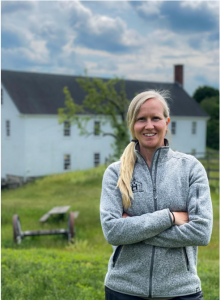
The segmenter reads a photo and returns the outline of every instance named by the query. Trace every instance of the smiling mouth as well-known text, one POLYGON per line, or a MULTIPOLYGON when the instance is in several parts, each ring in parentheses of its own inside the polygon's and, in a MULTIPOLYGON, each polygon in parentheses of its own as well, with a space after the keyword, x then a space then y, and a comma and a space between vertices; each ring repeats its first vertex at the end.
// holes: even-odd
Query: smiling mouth
POLYGON ((143 135, 148 137, 152 137, 156 135, 156 133, 152 133, 150 134, 143 134, 143 135))

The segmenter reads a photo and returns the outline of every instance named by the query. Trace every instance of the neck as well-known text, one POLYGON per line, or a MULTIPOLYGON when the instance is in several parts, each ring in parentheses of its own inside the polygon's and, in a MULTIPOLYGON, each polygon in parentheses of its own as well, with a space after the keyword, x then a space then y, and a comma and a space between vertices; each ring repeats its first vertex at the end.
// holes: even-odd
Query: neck
MULTIPOLYGON (((153 156, 153 155, 157 148, 156 149, 154 148, 146 148, 142 147, 139 143, 139 147, 140 147, 139 149, 142 156, 143 156, 149 167, 151 167, 151 163, 153 156)), ((160 147, 164 146, 166 145, 166 141, 164 141, 164 142, 160 147)))
POLYGON ((140 145, 140 152, 142 156, 143 156, 149 167, 151 166, 151 163, 153 155, 156 150, 157 149, 150 149, 142 148, 140 145))

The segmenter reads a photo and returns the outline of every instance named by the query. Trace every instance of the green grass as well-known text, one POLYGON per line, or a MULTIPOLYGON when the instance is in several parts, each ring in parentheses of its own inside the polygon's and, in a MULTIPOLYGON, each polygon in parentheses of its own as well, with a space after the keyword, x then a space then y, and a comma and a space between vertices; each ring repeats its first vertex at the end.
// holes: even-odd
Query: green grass
MULTIPOLYGON (((100 224, 99 207, 102 177, 105 167, 101 166, 94 169, 46 177, 15 190, 2 190, 2 232, 2 299, 6 300, 11 299, 68 299, 81 300, 104 299, 104 279, 107 269, 108 260, 113 248, 105 241, 100 224), (25 238, 20 245, 14 245, 12 231, 12 216, 17 213, 21 221, 22 231, 30 230, 67 228, 67 216, 63 219, 50 218, 46 224, 39 224, 39 218, 53 207, 71 205, 70 211, 81 211, 75 223, 76 235, 75 244, 68 244, 66 237, 62 236, 52 236, 30 237, 25 238)), ((198 273, 201 279, 205 300, 218 300, 218 263, 219 225, 218 183, 212 182, 211 186, 214 215, 214 222, 212 238, 210 244, 206 247, 199 247, 198 268, 198 273)))
POLYGON ((2 252, 2 299, 28 299, 33 300, 37 299, 58 300, 81 299, 92 300, 104 300, 103 278, 106 272, 108 259, 106 256, 94 255, 87 252, 86 254, 82 253, 78 254, 73 251, 64 251, 41 249, 35 249, 18 251, 10 249, 4 249, 2 252))

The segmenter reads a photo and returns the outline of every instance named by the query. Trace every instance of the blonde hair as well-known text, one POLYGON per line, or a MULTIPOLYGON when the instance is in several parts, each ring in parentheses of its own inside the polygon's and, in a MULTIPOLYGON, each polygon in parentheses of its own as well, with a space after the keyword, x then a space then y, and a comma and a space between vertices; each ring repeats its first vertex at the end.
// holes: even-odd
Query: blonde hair
MULTIPOLYGON (((134 142, 130 142, 124 151, 121 157, 120 176, 118 180, 117 186, 120 190, 122 194, 122 200, 124 208, 126 209, 131 206, 131 199, 133 199, 133 193, 130 184, 136 160, 136 155, 134 151, 135 144, 134 142)), ((167 119, 169 116, 169 108, 167 103, 165 99, 171 98, 168 91, 162 91, 150 90, 141 93, 135 96, 131 102, 128 109, 127 118, 127 124, 130 131, 133 139, 137 139, 134 132, 134 125, 136 118, 143 103, 150 99, 155 98, 159 100, 163 105, 164 110, 163 111, 164 117, 167 119)))

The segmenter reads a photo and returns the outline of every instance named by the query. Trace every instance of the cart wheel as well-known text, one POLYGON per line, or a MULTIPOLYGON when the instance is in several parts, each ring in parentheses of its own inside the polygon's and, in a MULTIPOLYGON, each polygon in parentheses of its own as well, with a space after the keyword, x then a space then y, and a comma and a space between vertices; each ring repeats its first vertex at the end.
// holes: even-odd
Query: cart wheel
POLYGON ((69 215, 68 222, 68 226, 67 230, 68 234, 68 241, 71 242, 72 242, 72 240, 74 236, 75 232, 74 231, 74 216, 73 212, 70 212, 69 215))
POLYGON ((20 244, 22 240, 22 233, 20 221, 18 215, 13 215, 13 228, 14 242, 18 244, 20 244))

